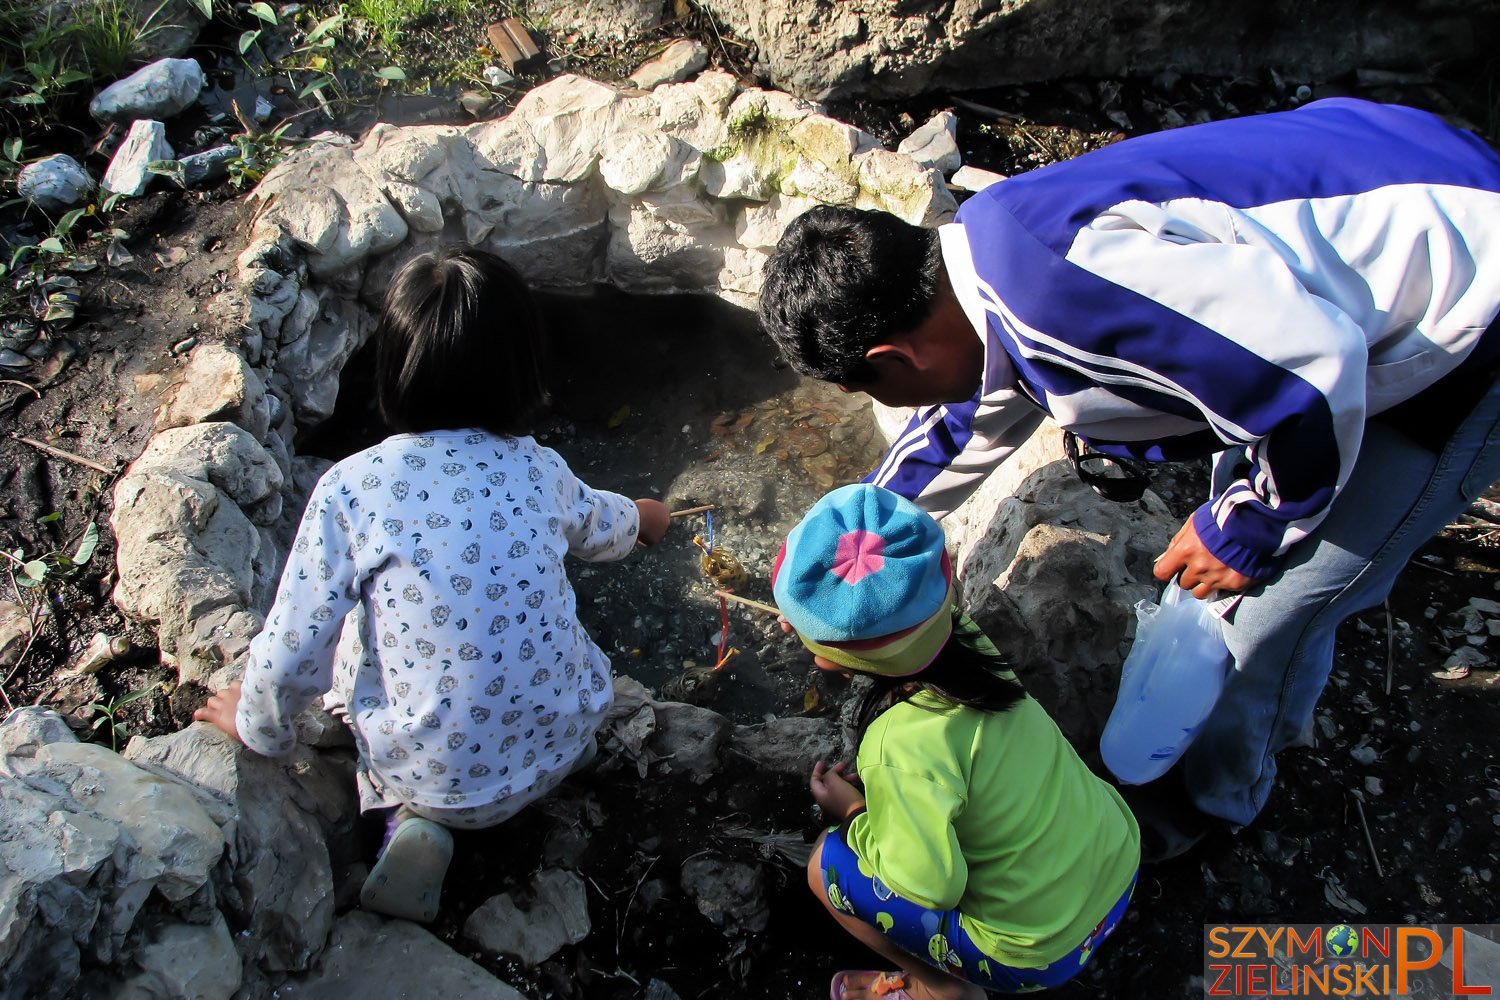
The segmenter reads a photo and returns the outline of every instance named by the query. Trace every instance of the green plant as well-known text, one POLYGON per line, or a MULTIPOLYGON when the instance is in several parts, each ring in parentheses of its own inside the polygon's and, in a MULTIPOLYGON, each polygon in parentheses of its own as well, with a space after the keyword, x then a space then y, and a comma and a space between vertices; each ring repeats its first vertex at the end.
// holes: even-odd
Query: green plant
MULTIPOLYGON (((259 24, 242 32, 238 44, 241 53, 247 55, 255 47, 274 72, 284 76, 291 91, 300 99, 315 98, 329 116, 333 118, 332 101, 347 102, 348 96, 340 82, 338 58, 352 54, 353 48, 346 34, 349 18, 346 6, 338 3, 331 14, 315 21, 304 13, 297 16, 310 26, 301 31, 294 22, 283 24, 274 9, 268 3, 258 2, 250 5, 248 12, 259 24), (289 52, 272 57, 262 43, 270 29, 282 27, 291 47, 289 52)), ((373 71, 381 86, 405 80, 405 73, 399 67, 387 66, 373 71)), ((255 131, 242 114, 241 120, 252 137, 255 131)), ((253 163, 257 158, 247 155, 244 159, 253 163)))
POLYGON ((14 183, 18 174, 25 163, 23 158, 24 142, 21 137, 7 137, 0 144, 0 184, 9 185, 14 183))
MULTIPOLYGON (((19 548, 9 551, 0 548, 0 563, 9 578, 15 602, 24 608, 28 620, 26 641, 4 678, 0 680, 0 700, 9 708, 13 706, 5 690, 7 684, 25 662, 47 612, 47 598, 43 591, 48 583, 71 576, 91 558, 98 544, 99 532, 97 525, 91 521, 70 554, 55 551, 31 557, 19 548)), ((61 519, 61 514, 54 512, 41 519, 42 523, 52 523, 61 519)))
POLYGON ((71 234, 80 220, 99 213, 99 207, 91 204, 67 212, 54 223, 48 236, 37 243, 18 246, 14 249, 8 261, 0 257, 0 279, 24 271, 29 274, 36 274, 44 271, 52 264, 73 256, 75 251, 71 234))
MULTIPOLYGON (((91 520, 70 555, 56 550, 29 558, 20 548, 7 552, 0 549, 0 554, 8 564, 10 575, 17 585, 30 589, 42 588, 51 580, 63 579, 71 576, 91 558, 97 547, 100 535, 97 525, 91 520)), ((61 514, 55 512, 42 518, 40 523, 52 523, 61 520, 61 514)))
POLYGON ((118 751, 120 741, 127 733, 127 723, 121 716, 123 709, 136 702, 153 695, 162 687, 161 682, 156 682, 132 691, 116 699, 88 703, 84 707, 97 714, 91 726, 91 731, 96 733, 103 727, 107 726, 111 749, 118 751))
POLYGON ((348 6, 353 16, 363 22, 385 53, 394 54, 399 50, 403 31, 412 23, 440 9, 447 18, 456 19, 470 8, 470 0, 442 3, 437 0, 351 0, 348 6))
POLYGON ((289 151, 283 137, 291 123, 286 122, 271 132, 248 132, 235 136, 233 140, 238 150, 237 155, 228 161, 227 168, 230 182, 237 188, 242 189, 255 184, 273 167, 286 157, 289 151))
POLYGON ((255 2, 250 5, 247 12, 259 22, 259 26, 245 30, 241 33, 237 45, 238 51, 243 55, 259 42, 265 30, 276 26, 280 23, 277 13, 267 2, 255 2))
POLYGON ((95 0, 77 8, 72 40, 95 79, 114 79, 124 76, 139 60, 140 42, 160 29, 160 25, 152 25, 152 19, 164 9, 165 3, 141 24, 139 10, 131 0, 95 0))
POLYGON ((90 74, 79 69, 71 67, 61 61, 57 52, 39 53, 24 63, 25 75, 20 81, 22 92, 7 99, 11 104, 36 109, 43 108, 74 85, 91 79, 90 74))

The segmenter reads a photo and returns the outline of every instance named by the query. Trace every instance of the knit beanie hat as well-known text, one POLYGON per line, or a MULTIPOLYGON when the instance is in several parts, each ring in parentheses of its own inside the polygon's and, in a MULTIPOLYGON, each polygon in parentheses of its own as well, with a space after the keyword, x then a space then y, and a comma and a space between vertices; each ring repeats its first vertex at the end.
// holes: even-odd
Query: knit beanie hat
POLYGON ((951 636, 954 595, 951 566, 940 527, 926 512, 897 494, 870 484, 855 484, 836 489, 820 499, 790 533, 777 558, 772 577, 776 603, 805 646, 816 655, 853 670, 889 676, 908 676, 927 668, 951 636))

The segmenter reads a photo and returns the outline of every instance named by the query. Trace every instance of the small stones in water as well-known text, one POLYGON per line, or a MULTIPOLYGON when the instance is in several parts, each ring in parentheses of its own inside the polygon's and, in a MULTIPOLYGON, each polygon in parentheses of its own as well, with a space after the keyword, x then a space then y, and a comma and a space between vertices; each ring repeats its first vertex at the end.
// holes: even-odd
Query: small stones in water
POLYGON ((1371 747, 1364 745, 1360 745, 1351 749, 1350 756, 1358 763, 1368 766, 1374 764, 1378 757, 1377 752, 1371 747))

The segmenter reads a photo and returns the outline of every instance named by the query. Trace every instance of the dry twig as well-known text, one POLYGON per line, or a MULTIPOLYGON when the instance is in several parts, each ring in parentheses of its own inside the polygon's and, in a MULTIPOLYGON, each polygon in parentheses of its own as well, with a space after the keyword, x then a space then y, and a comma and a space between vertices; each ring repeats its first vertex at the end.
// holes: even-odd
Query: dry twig
POLYGON ((93 469, 107 475, 112 475, 115 470, 82 456, 35 439, 12 433, 11 438, 17 441, 28 445, 50 455, 93 469))
POLYGON ((708 504, 671 512, 668 517, 674 518, 702 513, 718 509, 716 504, 708 504))
POLYGON ((1377 877, 1383 879, 1384 875, 1362 805, 1361 797, 1357 793, 1353 797, 1361 825, 1363 829, 1364 837, 1377 873, 1377 877))
POLYGON ((714 590, 713 595, 730 601, 749 606, 770 614, 780 616, 781 612, 774 606, 736 595, 731 592, 723 590, 714 590))
POLYGON ((1392 689, 1395 649, 1394 620, 1388 596, 1384 603, 1387 637, 1387 654, 1386 663, 1385 694, 1389 695, 1392 689))

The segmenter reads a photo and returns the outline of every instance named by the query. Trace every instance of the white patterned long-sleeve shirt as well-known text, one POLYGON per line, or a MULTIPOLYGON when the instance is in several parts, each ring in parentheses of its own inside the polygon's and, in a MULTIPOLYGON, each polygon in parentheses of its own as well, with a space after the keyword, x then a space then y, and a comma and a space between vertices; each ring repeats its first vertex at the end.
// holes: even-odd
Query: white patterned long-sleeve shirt
POLYGON ((592 489, 577 479, 558 455, 528 437, 512 438, 466 430, 396 436, 336 464, 320 479, 311 496, 262 632, 251 643, 236 722, 241 737, 252 750, 274 757, 292 750, 294 716, 330 689, 341 694, 370 780, 402 801, 435 809, 483 805, 518 795, 575 760, 597 728, 612 699, 608 659, 576 621, 576 600, 562 561, 569 554, 591 561, 618 559, 633 551, 639 528, 637 507, 624 496, 592 489))

